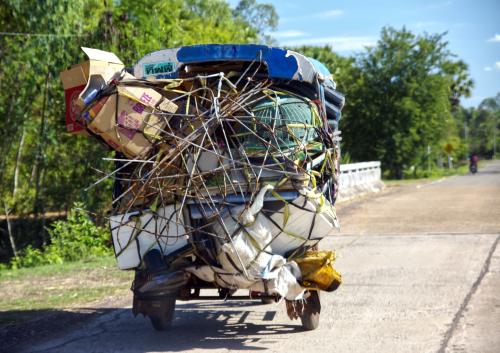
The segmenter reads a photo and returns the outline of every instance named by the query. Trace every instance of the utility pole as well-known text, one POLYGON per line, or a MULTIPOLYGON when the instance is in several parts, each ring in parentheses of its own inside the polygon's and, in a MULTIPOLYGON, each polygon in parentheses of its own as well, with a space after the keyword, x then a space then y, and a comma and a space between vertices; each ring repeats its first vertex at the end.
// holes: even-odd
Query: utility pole
POLYGON ((495 124, 493 130, 493 158, 497 157, 496 156, 496 137, 497 127, 497 123, 495 120, 495 124))
POLYGON ((466 155, 468 159, 469 157, 469 152, 468 135, 468 130, 467 121, 465 117, 464 120, 464 138, 466 146, 466 155))
POLYGON ((428 168, 429 173, 430 171, 431 162, 430 159, 431 147, 429 143, 427 146, 427 154, 428 168))

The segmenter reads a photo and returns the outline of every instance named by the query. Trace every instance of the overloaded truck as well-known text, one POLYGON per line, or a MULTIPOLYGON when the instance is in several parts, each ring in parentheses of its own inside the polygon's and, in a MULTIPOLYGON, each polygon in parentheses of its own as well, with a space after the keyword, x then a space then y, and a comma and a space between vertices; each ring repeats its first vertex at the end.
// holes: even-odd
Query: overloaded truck
POLYGON ((144 56, 131 68, 127 68, 115 54, 82 47, 89 59, 61 73, 66 97, 66 125, 69 132, 89 135, 112 151, 109 158, 114 164, 114 169, 95 183, 110 178, 114 180, 112 213, 108 217, 118 268, 136 272, 133 284, 133 313, 148 316, 156 330, 165 330, 172 323, 176 300, 200 300, 257 299, 264 303, 284 301, 290 319, 300 318, 305 329, 315 329, 319 322, 320 307, 319 291, 335 291, 341 283, 341 276, 334 268, 335 252, 318 249, 318 242, 340 226, 333 206, 338 190, 340 143, 339 122, 344 101, 329 71, 320 62, 290 50, 258 45, 231 45, 209 44, 160 50, 144 56))

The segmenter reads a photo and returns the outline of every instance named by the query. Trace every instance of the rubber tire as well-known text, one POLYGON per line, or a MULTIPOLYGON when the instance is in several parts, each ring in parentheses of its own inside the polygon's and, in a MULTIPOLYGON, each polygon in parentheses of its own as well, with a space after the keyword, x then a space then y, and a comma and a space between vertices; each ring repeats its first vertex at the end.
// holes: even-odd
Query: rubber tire
POLYGON ((321 307, 319 293, 318 291, 310 291, 310 296, 305 300, 303 312, 301 316, 301 320, 303 329, 308 330, 315 330, 319 325, 321 307))
POLYGON ((261 303, 265 305, 267 305, 272 304, 276 302, 274 298, 261 298, 261 303))
POLYGON ((162 307, 158 310, 158 314, 149 316, 151 322, 153 327, 157 331, 166 331, 171 325, 174 316, 176 299, 175 296, 171 298, 164 299, 160 302, 162 302, 162 307))

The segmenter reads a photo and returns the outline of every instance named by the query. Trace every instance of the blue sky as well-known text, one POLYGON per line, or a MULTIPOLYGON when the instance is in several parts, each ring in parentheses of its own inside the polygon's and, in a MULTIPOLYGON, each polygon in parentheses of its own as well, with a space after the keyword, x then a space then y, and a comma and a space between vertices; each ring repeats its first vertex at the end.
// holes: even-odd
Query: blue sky
MULTIPOLYGON (((309 0, 305 1, 293 0, 258 0, 259 3, 270 3, 274 5, 280 17, 279 25, 277 31, 270 34, 282 45, 319 45, 330 44, 340 55, 347 55, 363 50, 364 46, 374 45, 383 26, 392 26, 396 28, 406 27, 416 33, 439 33, 448 32, 446 39, 452 52, 469 64, 470 73, 475 82, 472 97, 461 102, 466 106, 475 106, 484 98, 496 95, 500 90, 500 0, 478 0, 474 1, 456 0, 439 0, 411 1, 397 0, 331 1, 309 0)), ((229 1, 233 6, 238 1, 229 1)))

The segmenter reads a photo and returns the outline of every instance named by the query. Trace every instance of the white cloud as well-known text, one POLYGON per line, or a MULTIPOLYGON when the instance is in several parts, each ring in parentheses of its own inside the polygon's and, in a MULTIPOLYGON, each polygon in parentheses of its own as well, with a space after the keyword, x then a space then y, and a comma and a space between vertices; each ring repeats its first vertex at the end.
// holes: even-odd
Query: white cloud
POLYGON ((431 4, 427 6, 427 9, 438 9, 447 7, 452 5, 453 3, 453 1, 445 1, 447 2, 442 2, 431 4))
POLYGON ((365 47, 374 46, 377 41, 377 37, 367 36, 346 36, 342 37, 328 37, 312 38, 308 38, 293 40, 283 42, 279 43, 284 46, 316 45, 322 46, 323 45, 330 45, 334 51, 340 52, 361 50, 365 47))
POLYGON ((282 38, 291 38, 302 37, 307 34, 303 32, 298 30, 287 30, 283 31, 279 31, 267 33, 277 39, 282 38))
POLYGON ((488 39, 488 42, 500 42, 500 34, 495 34, 494 36, 488 39))
POLYGON ((297 21, 311 19, 326 19, 336 17, 338 17, 344 14, 344 10, 335 9, 334 10, 330 10, 321 12, 311 13, 303 13, 305 14, 299 16, 289 17, 280 18, 280 23, 288 22, 293 21, 297 21))
POLYGON ((316 14, 318 18, 328 18, 341 16, 344 12, 341 10, 331 10, 325 12, 316 14))
POLYGON ((500 61, 496 61, 492 66, 486 66, 484 67, 484 71, 490 72, 493 71, 500 71, 500 61))

